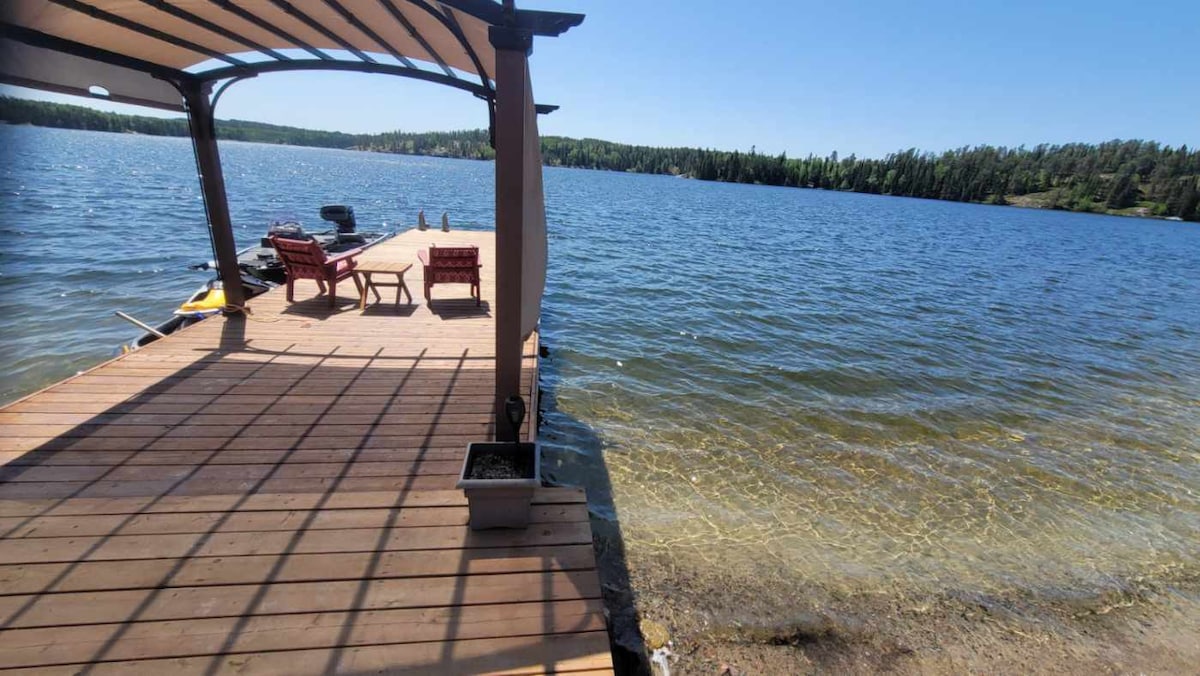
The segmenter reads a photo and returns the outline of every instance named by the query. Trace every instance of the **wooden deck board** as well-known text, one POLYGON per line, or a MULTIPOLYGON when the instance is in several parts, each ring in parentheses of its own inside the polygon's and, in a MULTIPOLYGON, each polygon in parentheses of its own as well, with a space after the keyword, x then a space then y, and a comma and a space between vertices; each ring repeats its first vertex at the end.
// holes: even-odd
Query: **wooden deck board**
MULTIPOLYGON (((490 233, 409 232, 364 254, 378 260, 415 262, 419 247, 471 243, 481 246, 484 305, 477 309, 462 286, 435 286, 433 307, 380 304, 360 314, 353 295, 341 295, 337 310, 328 310, 313 285, 302 281, 290 306, 280 290, 252 300, 247 320, 212 319, 0 409, 0 668, 19 673, 132 673, 302 673, 402 671, 409 673, 611 673, 611 665, 585 498, 580 489, 546 488, 536 494, 532 526, 522 531, 470 532, 464 496, 453 488, 465 443, 490 436, 494 349, 494 240, 490 233)), ((526 345, 522 387, 528 394, 536 383, 536 339, 526 345)), ((421 301, 421 268, 415 265, 405 279, 421 301)))
MULTIPOLYGON (((361 646, 344 643, 338 647, 240 653, 222 653, 216 656, 178 657, 132 661, 108 661, 94 665, 88 674, 124 676, 180 676, 222 673, 289 676, 305 673, 373 674, 402 673, 406 675, 453 676, 457 674, 491 674, 516 675, 539 674, 612 673, 606 632, 601 631, 414 643, 377 643, 361 646)), ((13 675, 33 674, 78 676, 79 670, 75 665, 10 670, 13 675)), ((102 647, 110 645, 112 640, 103 642, 102 647)))

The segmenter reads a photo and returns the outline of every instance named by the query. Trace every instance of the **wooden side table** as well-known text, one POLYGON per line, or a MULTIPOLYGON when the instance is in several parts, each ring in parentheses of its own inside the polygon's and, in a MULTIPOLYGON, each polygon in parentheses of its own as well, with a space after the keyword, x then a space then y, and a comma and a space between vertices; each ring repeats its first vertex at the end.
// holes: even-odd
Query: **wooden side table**
POLYGON ((382 300, 378 287, 396 287, 396 299, 395 304, 399 305, 402 292, 408 299, 408 304, 412 304, 413 300, 410 292, 404 280, 404 275, 413 265, 406 263, 378 262, 364 261, 357 265, 353 273, 362 279, 360 303, 360 310, 365 311, 367 300, 368 290, 374 294, 377 302, 382 300), (385 282, 374 279, 373 275, 395 275, 396 282, 385 282))

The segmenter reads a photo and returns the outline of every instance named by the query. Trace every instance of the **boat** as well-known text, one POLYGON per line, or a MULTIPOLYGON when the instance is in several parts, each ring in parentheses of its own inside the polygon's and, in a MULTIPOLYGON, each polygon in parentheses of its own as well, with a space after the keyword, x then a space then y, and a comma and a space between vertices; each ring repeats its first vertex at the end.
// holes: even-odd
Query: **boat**
MULTIPOLYGON (((395 233, 358 233, 353 207, 344 205, 325 205, 320 210, 321 219, 337 224, 334 230, 318 233, 307 233, 296 218, 278 218, 273 221, 258 245, 238 251, 238 263, 245 298, 250 299, 286 282, 286 271, 269 240, 271 236, 301 240, 311 239, 320 243, 323 249, 331 255, 358 249, 366 249, 392 237, 395 233)), ((147 330, 135 340, 121 346, 122 353, 136 350, 173 332, 226 310, 227 304, 219 275, 204 284, 176 309, 170 318, 152 327, 122 315, 126 319, 147 330)), ((195 270, 216 270, 215 262, 211 261, 190 267, 195 270)))
POLYGON ((311 239, 318 242, 328 254, 333 255, 357 249, 366 249, 391 237, 395 233, 358 232, 353 207, 344 205, 327 205, 320 208, 320 216, 322 220, 336 223, 335 229, 317 233, 307 233, 298 219, 287 217, 278 218, 272 221, 266 234, 257 245, 237 251, 238 265, 243 273, 273 284, 283 284, 286 280, 286 272, 269 240, 271 236, 301 240, 311 239))

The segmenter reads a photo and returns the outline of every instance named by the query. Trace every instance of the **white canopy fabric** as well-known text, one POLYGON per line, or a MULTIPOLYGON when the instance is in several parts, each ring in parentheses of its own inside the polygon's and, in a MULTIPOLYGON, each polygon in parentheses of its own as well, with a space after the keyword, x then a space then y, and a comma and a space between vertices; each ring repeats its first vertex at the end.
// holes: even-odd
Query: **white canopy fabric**
POLYGON ((525 340, 537 327, 540 315, 541 300, 544 292, 548 254, 542 171, 542 159, 536 114, 534 107, 530 73, 527 62, 525 72, 526 85, 524 166, 523 200, 525 205, 523 209, 524 221, 522 225, 522 267, 521 334, 525 340))
POLYGON ((108 99, 119 102, 179 111, 183 110, 180 93, 168 82, 154 78, 142 72, 3 38, 0 42, 0 80, 9 84, 82 96, 95 96, 91 87, 103 87, 108 99))

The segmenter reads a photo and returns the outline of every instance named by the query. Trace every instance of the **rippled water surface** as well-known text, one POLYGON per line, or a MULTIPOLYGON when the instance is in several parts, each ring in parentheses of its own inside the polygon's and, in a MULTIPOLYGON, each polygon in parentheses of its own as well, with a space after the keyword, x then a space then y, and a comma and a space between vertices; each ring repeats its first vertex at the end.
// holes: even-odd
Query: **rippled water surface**
POLYGON ((1200 231, 1195 225, 801 190, 702 183, 669 178, 553 172, 555 272, 545 307, 546 338, 557 348, 551 373, 557 398, 548 433, 563 445, 569 476, 573 439, 592 434, 603 451, 622 531, 634 565, 655 552, 676 572, 698 567, 781 587, 803 582, 846 592, 973 590, 1071 594, 1122 577, 1195 575, 1200 541, 1200 231))
MULTIPOLYGON (((600 519, 619 519, 631 566, 668 559, 676 571, 718 571, 724 578, 783 588, 800 583, 853 592, 963 589, 1069 594, 1136 576, 1170 580, 1200 573, 1200 228, 1187 224, 550 168, 545 172, 552 257, 542 326, 553 355, 544 368, 549 475, 590 485, 600 519)), ((210 258, 188 141, 0 126, 5 161, 0 189, 6 247, 0 252, 6 399, 104 358, 131 330, 109 316, 114 308, 161 318, 203 278, 184 266, 210 258)), ((242 238, 257 237, 270 215, 289 210, 314 225, 319 204, 353 203, 364 226, 410 223, 418 208, 471 225, 490 221, 492 164, 232 143, 223 146, 233 214, 242 238)))

